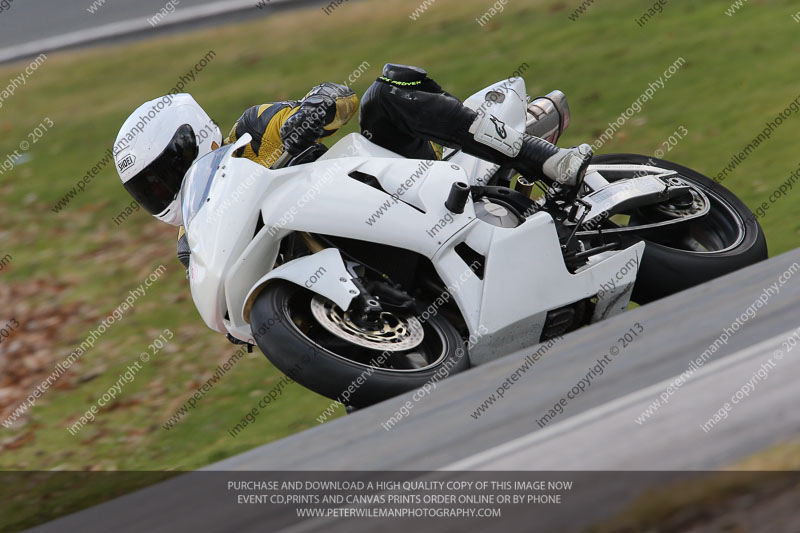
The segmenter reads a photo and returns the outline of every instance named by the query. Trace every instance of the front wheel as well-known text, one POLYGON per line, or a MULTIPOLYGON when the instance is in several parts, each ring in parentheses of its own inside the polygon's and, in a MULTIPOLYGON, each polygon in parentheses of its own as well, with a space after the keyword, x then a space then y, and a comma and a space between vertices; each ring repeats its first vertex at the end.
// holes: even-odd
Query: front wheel
MULTIPOLYGON (((677 172, 679 178, 701 193, 697 197, 707 199, 710 208, 705 216, 676 225, 676 231, 667 233, 655 238, 644 238, 646 244, 632 298, 635 302, 643 304, 686 289, 763 260, 768 256, 765 236, 754 215, 745 204, 726 188, 707 177, 691 169, 668 161, 636 154, 608 154, 596 156, 592 164, 624 164, 647 165, 677 172)), ((691 203, 666 202, 629 211, 626 226, 643 225, 678 216, 692 209, 691 203)), ((639 239, 633 236, 623 238, 624 244, 631 244, 639 239)))
POLYGON ((470 367, 461 334, 443 317, 433 312, 426 320, 398 317, 386 313, 383 331, 362 331, 350 321, 346 313, 332 303, 293 283, 278 281, 268 285, 255 300, 250 317, 252 331, 259 348, 276 367, 302 385, 320 394, 354 407, 364 407, 423 386, 432 380, 437 381, 470 367))

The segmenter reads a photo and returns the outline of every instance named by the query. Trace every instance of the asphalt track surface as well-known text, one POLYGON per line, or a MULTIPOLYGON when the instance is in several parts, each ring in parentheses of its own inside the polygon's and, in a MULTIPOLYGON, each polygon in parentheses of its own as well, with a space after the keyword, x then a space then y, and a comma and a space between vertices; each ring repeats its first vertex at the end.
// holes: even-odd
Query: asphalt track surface
POLYGON ((10 62, 60 49, 110 42, 122 42, 135 39, 150 38, 159 34, 181 31, 194 27, 218 25, 223 23, 266 16, 277 11, 326 4, 331 0, 268 0, 260 10, 258 0, 179 0, 174 3, 175 11, 162 19, 155 27, 147 21, 166 7, 167 0, 104 0, 53 0, 9 0, 9 5, 0 14, 0 63, 10 62), (87 8, 101 2, 93 14, 87 8))
MULTIPOLYGON (((204 472, 188 474, 42 526, 39 531, 160 530, 182 531, 203 523, 205 530, 263 531, 265 521, 290 531, 375 531, 376 522, 354 522, 339 518, 306 520, 300 524, 286 516, 260 516, 266 511, 220 503, 219 493, 208 492, 191 476, 210 475, 234 476, 262 470, 278 476, 281 471, 405 471, 413 477, 435 475, 430 471, 449 471, 455 477, 470 471, 581 471, 652 471, 633 482, 631 476, 618 475, 599 490, 594 481, 572 495, 573 503, 585 501, 583 522, 603 516, 631 497, 633 485, 656 486, 671 472, 713 470, 729 466, 756 452, 797 437, 800 429, 800 392, 795 378, 800 370, 800 343, 793 350, 785 342, 800 325, 800 250, 796 250, 565 336, 533 365, 501 398, 477 419, 470 415, 536 348, 513 354, 443 381, 417 402, 412 392, 207 467, 204 472), (536 421, 563 397, 632 328, 643 332, 620 351, 585 391, 569 401, 563 413, 541 428, 536 421), (706 432, 700 427, 749 382, 754 389, 732 406, 725 419, 706 432), (639 425, 635 419, 682 374, 687 378, 647 421, 639 425), (689 365, 721 337, 726 327, 735 331, 706 362, 688 376, 689 365), (382 425, 407 401, 413 402, 409 414, 388 432, 382 425), (765 377, 753 380, 757 372, 772 363, 765 377), (796 272, 786 276, 793 264, 796 272)), ((574 527, 576 516, 541 515, 536 531, 552 530, 568 517, 574 527)), ((404 530, 398 522, 379 524, 385 531, 404 530)), ((453 523, 442 520, 436 531, 458 530, 453 523)))

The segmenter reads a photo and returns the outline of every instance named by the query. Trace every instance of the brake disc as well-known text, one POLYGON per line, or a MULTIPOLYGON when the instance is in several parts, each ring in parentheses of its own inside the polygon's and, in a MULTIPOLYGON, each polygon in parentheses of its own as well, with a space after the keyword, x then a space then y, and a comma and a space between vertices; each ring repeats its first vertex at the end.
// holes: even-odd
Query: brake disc
POLYGON ((321 326, 334 335, 353 344, 374 350, 394 352, 407 351, 420 345, 424 337, 424 331, 421 323, 415 316, 403 320, 391 313, 385 312, 381 314, 383 325, 382 330, 366 330, 361 328, 353 322, 348 313, 343 311, 331 301, 315 296, 311 301, 311 309, 312 313, 321 326))

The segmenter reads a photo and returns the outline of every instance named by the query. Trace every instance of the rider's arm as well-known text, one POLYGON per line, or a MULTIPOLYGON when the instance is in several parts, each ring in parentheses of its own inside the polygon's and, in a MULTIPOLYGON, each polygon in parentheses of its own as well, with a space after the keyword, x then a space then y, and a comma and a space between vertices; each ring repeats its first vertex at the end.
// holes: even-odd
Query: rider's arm
MULTIPOLYGON (((236 156, 245 157, 265 166, 270 167, 283 152, 284 146, 282 141, 281 128, 293 117, 297 116, 293 122, 297 127, 314 122, 315 132, 310 141, 312 143, 333 134, 354 116, 358 108, 358 99, 354 92, 345 86, 331 83, 326 83, 312 89, 301 101, 288 101, 254 106, 246 110, 234 125, 224 144, 231 144, 247 132, 254 138, 249 144, 238 151, 236 156)), ((299 131, 307 136, 307 132, 299 131)))

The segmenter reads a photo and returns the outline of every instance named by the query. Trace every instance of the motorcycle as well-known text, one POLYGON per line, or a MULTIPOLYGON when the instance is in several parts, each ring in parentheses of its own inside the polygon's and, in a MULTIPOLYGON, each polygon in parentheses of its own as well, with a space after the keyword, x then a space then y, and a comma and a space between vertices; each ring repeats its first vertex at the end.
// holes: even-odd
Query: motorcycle
MULTIPOLYGON (((285 165, 286 157, 269 169, 233 154, 251 140, 248 135, 201 158, 188 171, 181 191, 184 222, 191 251, 189 274, 192 297, 205 323, 235 343, 258 347, 276 367, 307 388, 355 407, 369 405, 423 385, 445 372, 450 375, 626 311, 633 300, 641 305, 767 258, 764 234, 748 208, 730 191, 694 170, 660 159, 628 154, 596 155, 576 196, 555 183, 547 184, 449 148, 438 161, 409 160, 371 142, 366 136, 353 132, 328 149, 314 147, 285 165)), ((490 113, 498 127, 505 125, 553 140, 570 124, 569 107, 559 90, 531 102, 521 77, 491 85, 464 102, 479 113, 490 113)))

